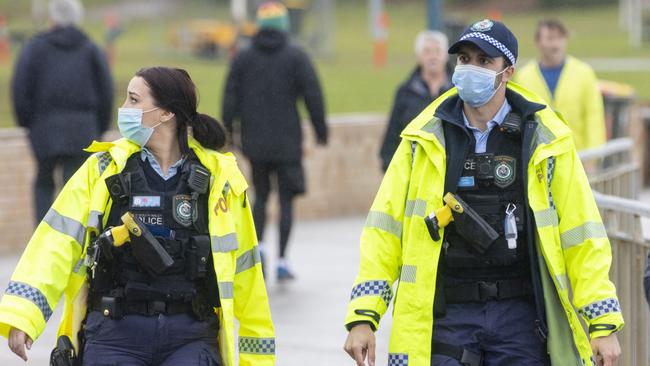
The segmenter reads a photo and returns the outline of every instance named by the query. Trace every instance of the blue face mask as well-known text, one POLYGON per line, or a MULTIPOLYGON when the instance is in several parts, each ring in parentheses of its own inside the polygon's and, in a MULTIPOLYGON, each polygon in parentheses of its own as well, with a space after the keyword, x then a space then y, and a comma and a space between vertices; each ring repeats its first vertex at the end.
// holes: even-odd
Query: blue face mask
POLYGON ((152 127, 144 127, 142 124, 142 118, 144 113, 153 111, 160 108, 154 108, 146 111, 136 108, 119 108, 117 120, 119 130, 122 136, 128 139, 142 147, 144 147, 149 140, 153 133, 155 128, 163 122, 161 122, 152 127))
POLYGON ((503 73, 507 68, 498 73, 492 70, 472 65, 457 65, 451 80, 458 90, 460 98, 466 103, 473 107, 479 107, 487 103, 494 95, 501 85, 495 88, 494 86, 497 75, 503 73))

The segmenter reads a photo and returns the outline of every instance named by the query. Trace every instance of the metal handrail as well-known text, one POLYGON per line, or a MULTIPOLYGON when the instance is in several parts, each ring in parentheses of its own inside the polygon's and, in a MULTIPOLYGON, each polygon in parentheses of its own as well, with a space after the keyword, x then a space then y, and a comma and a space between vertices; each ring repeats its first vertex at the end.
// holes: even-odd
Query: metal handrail
POLYGON ((600 209, 607 209, 629 214, 636 215, 643 217, 650 218, 650 204, 646 204, 638 201, 600 193, 596 191, 592 191, 596 200, 597 204, 600 209))
POLYGON ((579 155, 584 164, 591 168, 588 178, 592 186, 593 194, 603 219, 611 245, 612 259, 610 278, 616 285, 622 312, 626 320, 626 325, 618 334, 622 350, 620 364, 633 366, 650 365, 650 312, 644 296, 642 279, 650 249, 650 240, 643 235, 642 218, 650 218, 650 204, 641 202, 635 198, 639 197, 640 190, 639 165, 633 158, 634 141, 629 138, 618 138, 598 147, 580 151, 579 155))
POLYGON ((608 141, 606 144, 599 146, 579 151, 578 154, 581 160, 586 161, 590 160, 603 159, 615 154, 624 153, 629 153, 632 149, 634 145, 634 142, 632 138, 626 138, 619 138, 608 141))

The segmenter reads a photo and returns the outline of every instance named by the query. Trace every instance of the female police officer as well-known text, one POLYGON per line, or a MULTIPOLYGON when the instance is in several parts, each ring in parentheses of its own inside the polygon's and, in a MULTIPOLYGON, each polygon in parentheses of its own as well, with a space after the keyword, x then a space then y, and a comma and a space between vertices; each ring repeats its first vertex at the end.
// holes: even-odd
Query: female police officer
POLYGON ((238 317, 240 365, 273 365, 275 341, 266 292, 261 270, 255 232, 246 193, 247 185, 232 155, 215 152, 225 144, 225 132, 215 119, 196 112, 197 98, 194 84, 185 70, 154 66, 140 70, 129 83, 126 101, 118 113, 118 126, 124 138, 113 142, 94 142, 87 150, 94 153, 66 185, 30 241, 13 275, 0 305, 0 334, 9 338, 9 348, 26 361, 25 349, 41 334, 61 295, 65 296, 65 311, 58 335, 69 337, 76 350, 82 350, 82 365, 132 364, 143 365, 234 365, 234 317, 238 317), (122 224, 130 223, 128 235, 117 235, 122 224))

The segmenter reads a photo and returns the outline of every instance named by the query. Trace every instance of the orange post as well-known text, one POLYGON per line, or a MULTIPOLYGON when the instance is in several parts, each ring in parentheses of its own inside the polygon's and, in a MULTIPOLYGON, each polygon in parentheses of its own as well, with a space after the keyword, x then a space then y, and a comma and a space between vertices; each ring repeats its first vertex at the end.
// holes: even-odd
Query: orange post
POLYGON ((388 14, 384 9, 379 16, 376 22, 376 27, 377 27, 374 39, 373 61, 373 65, 377 68, 382 68, 386 63, 387 58, 388 40, 388 33, 389 21, 388 14))
POLYGON ((500 9, 494 8, 490 8, 487 13, 487 17, 490 19, 497 21, 501 21, 502 19, 502 13, 500 9))
POLYGON ((0 63, 4 64, 8 64, 10 57, 10 42, 9 33, 5 17, 2 15, 0 15, 0 63))

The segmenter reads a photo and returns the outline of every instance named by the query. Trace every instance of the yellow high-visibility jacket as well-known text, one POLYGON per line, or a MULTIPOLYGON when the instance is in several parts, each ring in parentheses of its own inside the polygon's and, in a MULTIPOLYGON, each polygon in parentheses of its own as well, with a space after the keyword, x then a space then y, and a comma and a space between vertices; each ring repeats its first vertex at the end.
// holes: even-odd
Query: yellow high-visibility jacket
MULTIPOLYGON (((77 333, 86 314, 86 302, 88 290, 87 268, 83 264, 91 233, 98 234, 108 218, 111 203, 104 179, 123 171, 128 157, 140 151, 140 147, 124 138, 113 142, 94 142, 87 150, 94 153, 66 184, 30 240, 17 266, 0 304, 0 335, 7 337, 11 326, 24 331, 34 340, 38 338, 63 294, 65 301, 64 315, 57 335, 68 335, 78 350, 77 333)), ((220 321, 218 338, 222 360, 226 366, 235 366, 234 318, 239 321, 239 366, 275 365, 275 339, 266 290, 261 268, 255 230, 246 193, 247 184, 236 163, 234 156, 203 148, 197 141, 189 136, 189 144, 200 161, 212 174, 208 199, 209 231, 211 238, 215 271, 218 283, 221 307, 215 309, 220 321)))
MULTIPOLYGON (((403 139, 388 169, 373 203, 361 236, 360 270, 354 283, 345 325, 363 321, 372 323, 376 329, 393 298, 393 321, 389 347, 389 366, 430 366, 434 298, 438 261, 443 240, 434 242, 427 230, 424 217, 442 206, 446 171, 445 141, 442 121, 433 114, 442 101, 458 93, 454 88, 436 100, 408 125, 401 135, 403 139)), ((614 285, 608 277, 611 260, 611 248, 588 182, 572 141, 570 128, 549 108, 545 107, 534 114, 538 124, 532 142, 530 162, 526 169, 528 174, 527 195, 536 226, 536 245, 540 254, 540 269, 549 334, 547 346, 553 365, 590 365, 591 349, 588 337, 583 329, 574 306, 588 324, 613 324, 618 329, 624 325, 614 285)), ((529 101, 539 103, 542 99, 513 83, 508 83, 508 89, 529 101)), ((604 336, 612 332, 592 332, 591 337, 604 336)), ((444 229, 440 229, 440 237, 444 238, 444 229)))
POLYGON ((552 95, 541 73, 537 60, 531 61, 514 74, 514 81, 540 96, 556 111, 562 114, 572 131, 576 148, 580 150, 597 146, 606 143, 606 134, 603 98, 598 86, 596 76, 592 68, 587 64, 571 56, 567 56, 554 93, 552 95))

